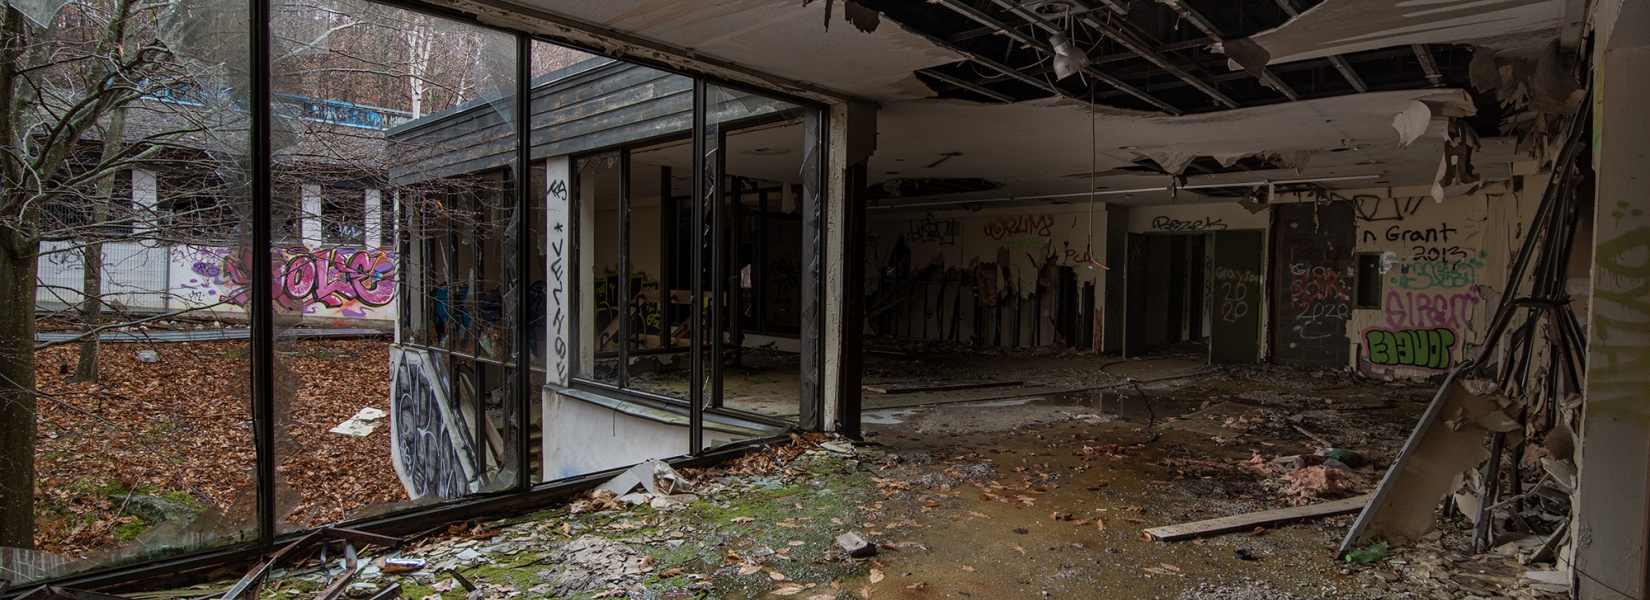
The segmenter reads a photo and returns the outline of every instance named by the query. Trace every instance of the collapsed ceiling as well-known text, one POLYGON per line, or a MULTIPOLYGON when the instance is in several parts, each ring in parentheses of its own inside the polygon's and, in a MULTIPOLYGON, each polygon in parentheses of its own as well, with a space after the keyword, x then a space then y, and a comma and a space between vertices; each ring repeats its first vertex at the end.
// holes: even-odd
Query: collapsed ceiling
POLYGON ((722 0, 513 0, 541 10, 783 78, 801 81, 878 102, 878 149, 870 164, 872 194, 881 206, 1060 201, 1096 193, 1100 201, 1133 204, 1207 199, 1229 201, 1235 190, 1284 180, 1335 189, 1434 184, 1448 133, 1482 138, 1473 159, 1482 178, 1505 177, 1516 146, 1500 129, 1508 94, 1469 94, 1476 48, 1487 46, 1507 56, 1531 56, 1560 42, 1574 46, 1582 2, 1575 0, 931 0, 722 0))

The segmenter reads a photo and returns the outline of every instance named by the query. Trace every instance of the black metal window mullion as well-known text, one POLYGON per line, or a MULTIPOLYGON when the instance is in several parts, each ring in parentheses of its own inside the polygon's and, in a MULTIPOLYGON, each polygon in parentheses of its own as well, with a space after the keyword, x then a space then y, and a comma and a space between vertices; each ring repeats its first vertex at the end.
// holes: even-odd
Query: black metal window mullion
POLYGON ((524 493, 532 487, 530 438, 532 390, 532 329, 534 320, 528 299, 531 283, 531 258, 536 256, 533 252, 533 191, 531 181, 531 150, 530 141, 532 41, 529 35, 517 32, 516 37, 515 93, 516 149, 515 189, 514 202, 516 218, 512 220, 515 226, 515 273, 517 281, 507 283, 515 285, 515 325, 513 418, 507 421, 515 424, 514 431, 515 458, 518 466, 515 488, 524 493))
POLYGON ((703 78, 694 78, 692 123, 693 135, 692 187, 691 214, 692 225, 691 282, 690 307, 690 357, 689 426, 690 454, 699 455, 703 448, 703 377, 704 373, 703 358, 703 282, 704 255, 703 251, 705 216, 704 208, 706 185, 704 152, 707 146, 705 136, 707 113, 707 84, 703 78))
POLYGON ((711 163, 706 167, 714 170, 707 179, 713 188, 707 195, 708 207, 711 211, 711 280, 713 285, 710 297, 711 322, 708 328, 711 339, 711 406, 720 409, 723 405, 724 330, 727 325, 728 255, 726 176, 725 154, 726 134, 719 125, 712 137, 716 146, 708 151, 712 153, 711 163))
POLYGON ((249 7, 251 13, 249 102, 250 106, 250 142, 252 230, 250 251, 242 254, 252 263, 251 299, 248 308, 251 325, 251 374, 256 474, 257 538, 262 546, 273 545, 277 530, 276 516, 278 512, 275 493, 276 469, 274 387, 274 315, 271 301, 273 289, 273 266, 270 259, 272 214, 271 134, 272 130, 271 0, 250 0, 249 7))
POLYGON ((631 173, 631 154, 629 148, 619 150, 619 245, 617 295, 616 301, 618 325, 618 360, 616 377, 621 389, 629 389, 629 374, 630 326, 629 309, 631 300, 630 279, 631 268, 630 249, 631 189, 630 181, 631 173))

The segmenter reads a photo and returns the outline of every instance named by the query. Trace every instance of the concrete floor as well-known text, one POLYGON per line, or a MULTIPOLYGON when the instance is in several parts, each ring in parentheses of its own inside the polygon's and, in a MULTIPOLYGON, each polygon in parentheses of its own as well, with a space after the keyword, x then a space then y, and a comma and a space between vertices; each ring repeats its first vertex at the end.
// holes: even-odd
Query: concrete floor
MULTIPOLYGON (((853 445, 821 436, 748 456, 728 465, 690 473, 695 493, 650 509, 585 498, 564 507, 476 526, 494 538, 453 535, 416 541, 401 553, 426 560, 426 569, 402 575, 362 574, 361 591, 399 581, 413 597, 466 598, 443 569, 458 570, 491 596, 686 598, 1231 598, 1544 597, 1519 577, 1525 568, 1496 556, 1463 553, 1465 529, 1458 521, 1445 523, 1434 541, 1392 551, 1386 560, 1365 566, 1338 561, 1334 554, 1353 517, 1343 516, 1181 542, 1154 542, 1142 534, 1151 527, 1320 501, 1250 461, 1313 451, 1324 441, 1368 454, 1374 465, 1356 470, 1350 495, 1369 490, 1393 458, 1433 391, 1429 385, 1361 382, 1333 372, 1306 372, 1266 367, 1210 369, 1185 360, 1110 361, 1094 356, 1019 362, 996 357, 997 374, 1015 373, 1039 387, 1067 378, 1068 393, 882 408, 866 413, 867 440, 853 445), (853 560, 836 548, 834 538, 857 530, 882 549, 875 557, 853 560)), ((293 569, 264 593, 269 599, 326 580, 316 570, 293 569)), ((931 372, 981 367, 941 360, 931 372)))

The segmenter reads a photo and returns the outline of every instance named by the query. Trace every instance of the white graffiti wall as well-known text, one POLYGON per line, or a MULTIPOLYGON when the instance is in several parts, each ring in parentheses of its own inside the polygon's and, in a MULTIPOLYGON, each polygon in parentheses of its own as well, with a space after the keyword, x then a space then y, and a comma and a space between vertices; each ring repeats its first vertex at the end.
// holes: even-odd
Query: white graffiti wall
POLYGON ((1397 189, 1350 195, 1357 207, 1357 254, 1378 262, 1378 295, 1368 294, 1375 302, 1356 307, 1348 326, 1355 349, 1352 366, 1369 375, 1415 377, 1444 372, 1465 358, 1476 354, 1485 342, 1490 318, 1505 289, 1505 272, 1539 196, 1509 193, 1472 195, 1435 201, 1418 188, 1413 196, 1397 189))

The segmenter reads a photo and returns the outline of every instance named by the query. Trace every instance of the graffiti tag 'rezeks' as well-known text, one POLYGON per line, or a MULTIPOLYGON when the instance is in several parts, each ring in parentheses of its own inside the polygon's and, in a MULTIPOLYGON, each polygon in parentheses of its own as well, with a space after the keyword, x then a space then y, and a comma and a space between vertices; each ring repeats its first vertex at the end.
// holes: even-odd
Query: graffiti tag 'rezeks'
POLYGON ((391 386, 392 465, 411 499, 452 499, 475 493, 481 485, 477 456, 466 435, 463 417, 455 403, 449 401, 426 352, 399 348, 395 352, 391 386))

